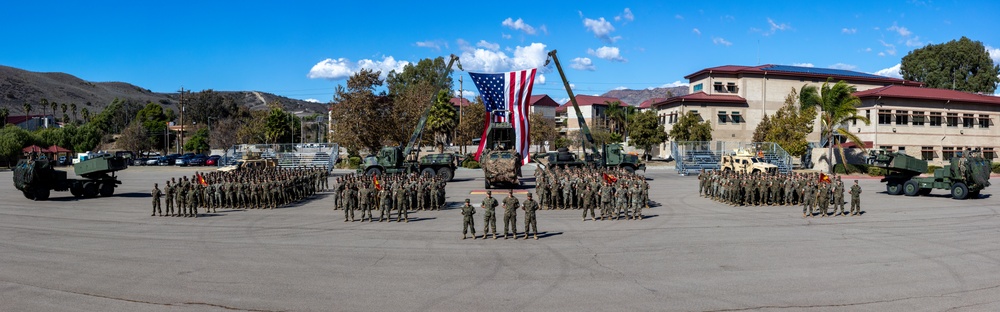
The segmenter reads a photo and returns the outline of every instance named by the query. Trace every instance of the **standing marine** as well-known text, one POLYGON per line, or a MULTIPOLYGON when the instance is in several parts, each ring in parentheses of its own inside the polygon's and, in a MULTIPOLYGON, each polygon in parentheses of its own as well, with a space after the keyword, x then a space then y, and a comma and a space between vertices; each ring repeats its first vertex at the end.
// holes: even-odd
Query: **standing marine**
POLYGON ((538 208, 538 204, 532 198, 532 194, 528 192, 527 198, 523 204, 521 209, 525 211, 525 232, 524 239, 528 239, 529 232, 532 232, 534 235, 534 239, 537 240, 538 238, 537 221, 535 215, 538 208))
POLYGON ((854 185, 850 188, 851 202, 851 215, 857 215, 861 214, 860 205, 860 194, 863 192, 858 184, 858 180, 854 180, 854 185))
POLYGON ((158 183, 154 183, 154 187, 151 192, 152 200, 153 212, 152 216, 156 216, 158 212, 160 216, 163 216, 160 203, 162 194, 160 189, 158 187, 158 183))
MULTIPOLYGON (((473 215, 475 214, 475 209, 470 203, 470 199, 465 199, 464 205, 460 208, 463 216, 463 238, 461 239, 466 239, 468 231, 472 231, 472 238, 476 240, 476 235, 475 231, 473 215)), ((485 234, 484 237, 485 240, 485 234)))
POLYGON ((503 201, 503 205, 505 210, 504 215, 504 238, 507 239, 508 233, 511 233, 515 239, 517 238, 516 223, 516 210, 519 206, 519 202, 513 195, 513 191, 509 189, 508 196, 503 201))
POLYGON ((487 197, 482 200, 481 206, 484 210, 484 238, 492 232, 494 240, 497 238, 496 229, 496 225, 495 208, 499 205, 496 199, 492 197, 492 192, 487 190, 487 197))

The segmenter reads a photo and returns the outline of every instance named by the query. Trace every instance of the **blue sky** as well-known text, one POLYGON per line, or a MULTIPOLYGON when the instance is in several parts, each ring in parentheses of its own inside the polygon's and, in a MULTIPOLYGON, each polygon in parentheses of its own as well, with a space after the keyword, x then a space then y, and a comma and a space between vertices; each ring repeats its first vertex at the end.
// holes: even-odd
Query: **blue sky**
MULTIPOLYGON (((541 66, 547 51, 555 48, 577 94, 600 94, 616 88, 638 89, 687 83, 682 77, 705 67, 724 65, 791 64, 849 69, 863 72, 898 75, 893 69, 907 52, 930 43, 941 43, 965 36, 985 43, 995 62, 1000 62, 1000 1, 843 1, 839 2, 741 1, 703 2, 605 1, 597 2, 525 1, 503 6, 491 2, 279 1, 15 1, 4 5, 6 13, 0 24, 6 31, 0 51, 0 64, 33 71, 69 73, 90 81, 126 81, 161 93, 184 89, 258 90, 296 98, 330 102, 336 85, 343 84, 346 76, 362 67, 388 70, 425 58, 457 54, 467 71, 495 72, 541 66)), ((549 94, 557 100, 568 98, 552 65, 542 70, 534 94, 549 94)), ((465 95, 476 92, 465 73, 465 95)))

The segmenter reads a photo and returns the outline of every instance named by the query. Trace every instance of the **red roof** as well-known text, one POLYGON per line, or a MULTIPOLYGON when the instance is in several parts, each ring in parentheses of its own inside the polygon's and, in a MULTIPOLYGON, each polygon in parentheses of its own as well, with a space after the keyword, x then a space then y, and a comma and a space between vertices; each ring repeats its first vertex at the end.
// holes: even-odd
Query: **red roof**
MULTIPOLYGON (((576 95, 577 104, 582 107, 583 106, 591 106, 595 105, 602 106, 607 106, 609 102, 613 102, 617 101, 624 105, 631 105, 617 98, 612 97, 608 97, 585 95, 576 95)), ((572 106, 572 101, 568 101, 556 109, 557 112, 565 112, 568 107, 572 106)))
POLYGON ((454 97, 450 99, 450 101, 453 105, 457 107, 460 106, 467 106, 471 105, 471 102, 467 99, 458 97, 454 97))
POLYGON ((49 147, 46 149, 50 152, 55 153, 68 153, 72 152, 71 150, 61 147, 57 145, 53 145, 49 147))
POLYGON ((644 109, 651 108, 652 104, 666 100, 668 98, 652 98, 644 101, 637 107, 640 109, 644 109))
POLYGON ((677 103, 684 103, 688 102, 697 103, 722 103, 743 104, 747 104, 746 99, 735 95, 727 95, 707 94, 703 92, 698 92, 686 95, 674 97, 650 104, 651 107, 655 107, 677 103))
POLYGON ((51 114, 49 115, 35 114, 37 115, 25 115, 7 116, 6 120, 6 124, 15 124, 13 125, 19 124, 25 122, 34 118, 42 118, 52 116, 51 114))
POLYGON ((529 102, 529 106, 540 106, 557 107, 560 105, 547 95, 542 95, 534 95, 530 97, 529 102))
POLYGON ((45 153, 50 152, 46 149, 36 145, 30 145, 32 146, 25 147, 21 150, 24 152, 32 152, 45 153))
POLYGON ((857 81, 888 83, 902 85, 923 86, 923 83, 859 72, 837 69, 805 67, 784 65, 764 64, 766 65, 752 66, 728 65, 706 68, 686 76, 683 78, 690 80, 694 77, 707 73, 712 74, 730 74, 734 75, 749 74, 766 74, 793 77, 826 79, 831 78, 836 80, 857 81))
POLYGON ((945 101, 970 103, 977 104, 989 104, 1000 105, 1000 97, 992 96, 945 89, 912 87, 892 85, 884 87, 855 92, 854 95, 862 99, 877 97, 881 97, 907 99, 915 99, 945 101))
MULTIPOLYGON (((855 142, 845 142, 840 145, 844 148, 852 148, 856 147, 856 146, 855 142)), ((869 149, 873 148, 873 142, 871 141, 863 141, 863 144, 865 149, 869 149)))

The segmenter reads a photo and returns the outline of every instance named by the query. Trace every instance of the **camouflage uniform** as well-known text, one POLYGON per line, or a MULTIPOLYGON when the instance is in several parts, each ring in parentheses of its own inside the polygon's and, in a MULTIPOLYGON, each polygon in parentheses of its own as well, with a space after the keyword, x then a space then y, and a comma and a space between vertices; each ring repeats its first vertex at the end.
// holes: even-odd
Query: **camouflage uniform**
POLYGON ((855 179, 855 184, 851 188, 850 192, 851 198, 851 215, 857 215, 861 213, 860 206, 860 194, 863 192, 855 179))
POLYGON ((152 216, 154 216, 158 213, 163 216, 161 208, 160 202, 162 195, 161 191, 158 187, 158 184, 154 183, 154 187, 151 191, 153 211, 152 216))
POLYGON ((522 208, 525 212, 525 232, 524 238, 528 240, 528 235, 529 231, 534 233, 534 239, 538 239, 537 221, 535 214, 538 209, 538 205, 532 198, 532 194, 528 192, 527 198, 523 204, 522 203, 522 208))
POLYGON ((492 232, 495 240, 496 237, 496 224, 495 209, 498 205, 497 200, 491 196, 491 192, 489 190, 487 193, 487 197, 482 200, 481 206, 484 210, 484 237, 492 232))
POLYGON ((516 222, 516 210, 519 205, 519 201, 510 193, 508 197, 503 200, 503 205, 505 210, 504 215, 504 238, 506 239, 508 233, 512 233, 514 238, 517 239, 516 222))
POLYGON ((473 214, 474 216, 475 212, 474 207, 470 205, 470 200, 466 199, 464 204, 461 209, 463 217, 463 239, 466 239, 467 232, 471 230, 473 239, 476 239, 473 214))

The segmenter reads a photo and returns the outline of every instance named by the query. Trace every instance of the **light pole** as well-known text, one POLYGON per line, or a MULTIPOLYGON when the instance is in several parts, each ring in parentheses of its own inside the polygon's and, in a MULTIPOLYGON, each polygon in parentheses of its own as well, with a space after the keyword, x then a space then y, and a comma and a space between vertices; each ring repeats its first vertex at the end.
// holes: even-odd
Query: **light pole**
POLYGON ((211 122, 213 119, 218 120, 216 117, 208 117, 207 121, 208 133, 208 142, 210 152, 211 150, 211 143, 212 143, 211 139, 212 137, 211 122))

